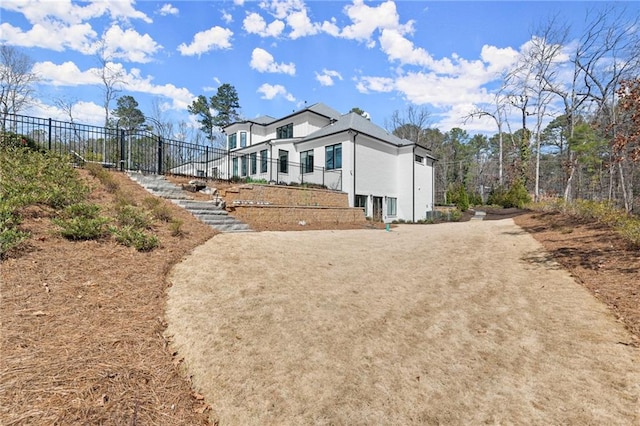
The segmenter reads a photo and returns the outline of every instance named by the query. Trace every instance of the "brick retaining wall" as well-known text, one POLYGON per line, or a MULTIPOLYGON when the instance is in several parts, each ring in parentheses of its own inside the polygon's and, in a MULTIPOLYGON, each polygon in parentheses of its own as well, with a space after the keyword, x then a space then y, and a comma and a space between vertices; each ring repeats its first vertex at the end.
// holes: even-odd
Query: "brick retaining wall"
POLYGON ((339 207, 316 207, 294 206, 256 205, 234 205, 231 209, 233 216, 244 222, 251 223, 267 223, 296 225, 303 221, 306 225, 326 224, 342 224, 367 223, 363 210, 359 208, 339 207))
POLYGON ((349 206, 347 193, 320 189, 315 189, 300 187, 294 187, 275 185, 268 185, 248 184, 225 190, 221 190, 221 194, 224 198, 228 206, 243 204, 265 204, 281 206, 305 206, 338 207, 347 207, 349 206))

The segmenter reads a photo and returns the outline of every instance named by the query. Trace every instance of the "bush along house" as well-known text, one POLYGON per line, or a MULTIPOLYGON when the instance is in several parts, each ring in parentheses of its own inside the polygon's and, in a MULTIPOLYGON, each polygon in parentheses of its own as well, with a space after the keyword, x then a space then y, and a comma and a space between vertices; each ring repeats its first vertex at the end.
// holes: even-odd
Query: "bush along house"
POLYGON ((226 176, 275 184, 313 184, 348 193, 350 207, 363 207, 366 216, 378 221, 402 220, 415 222, 426 218, 434 208, 434 158, 427 149, 410 141, 396 137, 357 113, 342 114, 322 103, 318 103, 281 118, 265 116, 233 123, 222 129, 226 135, 228 159, 222 170, 209 170, 210 176, 226 176))

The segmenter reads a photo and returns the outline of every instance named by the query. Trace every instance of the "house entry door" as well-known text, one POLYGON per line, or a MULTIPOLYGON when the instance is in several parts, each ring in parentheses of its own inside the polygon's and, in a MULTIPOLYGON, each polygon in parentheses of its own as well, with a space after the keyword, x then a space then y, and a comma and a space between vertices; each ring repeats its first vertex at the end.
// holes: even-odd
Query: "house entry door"
POLYGON ((382 222, 383 218, 382 212, 383 206, 383 199, 384 198, 380 197, 373 196, 373 221, 380 222, 382 222))

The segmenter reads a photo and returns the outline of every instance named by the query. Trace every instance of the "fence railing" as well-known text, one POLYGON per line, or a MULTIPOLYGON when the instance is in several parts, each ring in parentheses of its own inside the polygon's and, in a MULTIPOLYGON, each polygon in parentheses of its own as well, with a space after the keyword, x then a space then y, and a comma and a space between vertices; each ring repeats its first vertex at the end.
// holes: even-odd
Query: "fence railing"
POLYGON ((158 174, 172 174, 224 180, 247 179, 285 184, 314 184, 337 190, 342 190, 342 177, 341 170, 328 170, 322 167, 305 167, 299 163, 291 162, 283 162, 276 158, 263 157, 257 153, 246 153, 230 152, 223 149, 166 138, 147 130, 128 130, 116 127, 102 127, 20 115, 8 115, 2 117, 1 128, 2 134, 13 133, 29 138, 42 148, 61 154, 68 154, 80 160, 99 163, 106 167, 127 171, 135 171, 158 174))

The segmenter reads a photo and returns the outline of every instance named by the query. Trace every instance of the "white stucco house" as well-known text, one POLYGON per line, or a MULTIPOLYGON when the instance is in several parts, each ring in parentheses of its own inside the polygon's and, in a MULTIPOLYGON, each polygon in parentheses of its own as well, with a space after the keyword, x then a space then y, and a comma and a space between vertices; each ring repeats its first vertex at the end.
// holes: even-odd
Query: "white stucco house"
MULTIPOLYGON (((227 138, 228 166, 233 176, 261 179, 276 183, 302 182, 322 184, 329 188, 347 192, 350 206, 364 208, 366 216, 379 220, 396 220, 417 221, 425 218, 434 207, 434 158, 427 149, 410 141, 398 138, 357 113, 342 114, 321 102, 279 118, 265 116, 233 123, 223 129, 227 138)), ((211 176, 226 174, 223 170, 209 170, 211 176)))
POLYGON ((343 114, 324 104, 318 103, 280 118, 265 116, 236 122, 224 127, 227 145, 226 150, 213 150, 206 155, 171 169, 171 173, 227 179, 235 178, 285 184, 295 183, 317 184, 335 190, 347 192, 350 207, 363 207, 365 215, 379 221, 405 220, 414 222, 425 218, 434 208, 434 158, 427 149, 410 141, 396 137, 357 113, 343 114))

